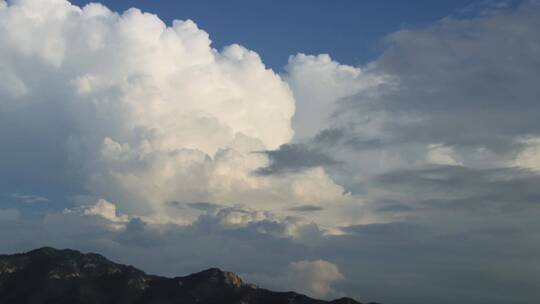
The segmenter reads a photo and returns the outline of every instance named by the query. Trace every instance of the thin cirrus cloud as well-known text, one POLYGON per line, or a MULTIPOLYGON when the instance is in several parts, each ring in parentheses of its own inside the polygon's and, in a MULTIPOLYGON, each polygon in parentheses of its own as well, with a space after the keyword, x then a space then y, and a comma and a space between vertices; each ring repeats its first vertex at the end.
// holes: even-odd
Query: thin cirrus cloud
MULTIPOLYGON (((99 251, 119 261, 140 266, 151 272, 177 276, 214 265, 239 272, 258 284, 278 289, 293 288, 324 299, 344 295, 387 303, 451 303, 457 298, 463 303, 530 303, 537 299, 539 241, 536 235, 540 213, 538 202, 540 125, 538 121, 540 8, 536 1, 526 1, 518 5, 475 8, 476 14, 445 18, 424 28, 399 30, 385 38, 386 49, 376 60, 359 67, 335 62, 330 55, 292 55, 281 76, 266 68, 258 54, 238 45, 213 50, 209 35, 192 21, 176 21, 168 27, 156 16, 132 9, 120 14, 94 3, 81 8, 62 0, 20 0, 0 3, 0 133, 3 143, 0 178, 21 180, 36 193, 51 186, 66 194, 65 210, 50 209, 40 218, 27 218, 18 205, 0 204, 0 249, 13 252, 45 244, 99 251)), ((38 196, 18 193, 9 200, 39 200, 38 196)), ((0 189, 4 193, 17 193, 12 189, 0 189)))
POLYGON ((18 193, 13 193, 9 196, 12 198, 25 203, 42 203, 49 202, 48 198, 37 195, 26 194, 18 193))

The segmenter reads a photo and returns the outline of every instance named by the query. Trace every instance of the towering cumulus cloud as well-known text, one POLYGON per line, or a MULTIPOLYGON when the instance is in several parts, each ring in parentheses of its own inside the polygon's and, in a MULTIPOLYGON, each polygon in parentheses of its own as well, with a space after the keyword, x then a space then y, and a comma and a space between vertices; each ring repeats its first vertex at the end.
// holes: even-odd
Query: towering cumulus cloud
POLYGON ((117 204, 122 211, 160 221, 190 222, 200 213, 199 209, 189 207, 191 203, 204 202, 279 212, 301 205, 343 200, 342 189, 331 181, 320 168, 283 179, 254 174, 254 170, 267 164, 267 156, 254 152, 276 148, 292 139, 291 119, 295 109, 293 96, 287 84, 274 72, 266 68, 257 54, 238 45, 231 45, 220 51, 213 49, 208 35, 191 21, 175 21, 169 28, 157 16, 134 9, 118 14, 97 3, 80 8, 62 0, 17 0, 0 4, 0 130, 6 149, 0 161, 1 167, 18 179, 47 187, 69 187, 70 194, 91 196, 92 200, 104 198, 117 204))

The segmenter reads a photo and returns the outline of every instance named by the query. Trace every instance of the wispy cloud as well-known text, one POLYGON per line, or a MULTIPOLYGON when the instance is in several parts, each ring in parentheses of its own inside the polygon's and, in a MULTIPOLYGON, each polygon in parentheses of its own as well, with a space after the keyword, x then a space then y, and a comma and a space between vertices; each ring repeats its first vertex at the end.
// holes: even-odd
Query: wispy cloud
POLYGON ((19 193, 13 193, 9 196, 21 202, 28 203, 42 203, 49 202, 49 199, 45 197, 36 195, 25 194, 19 193))

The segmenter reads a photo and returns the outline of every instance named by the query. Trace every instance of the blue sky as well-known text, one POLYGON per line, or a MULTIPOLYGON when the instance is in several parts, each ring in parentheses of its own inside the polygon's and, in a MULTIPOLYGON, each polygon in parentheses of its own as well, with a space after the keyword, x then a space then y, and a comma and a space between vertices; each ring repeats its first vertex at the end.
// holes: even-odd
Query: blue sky
POLYGON ((14 253, 45 245, 99 252, 116 261, 137 266, 150 273, 176 276, 215 266, 239 273, 246 281, 277 290, 294 290, 319 298, 331 299, 346 295, 360 300, 394 304, 455 304, 530 304, 540 298, 537 284, 540 280, 540 186, 540 85, 540 1, 418 1, 107 1, 82 7, 87 2, 60 0, 0 0, 0 252, 14 253))
MULTIPOLYGON (((447 16, 459 13, 465 8, 480 1, 471 0, 433 1, 428 0, 406 1, 389 0, 377 1, 355 0, 327 1, 311 1, 307 0, 289 1, 284 0, 272 1, 251 1, 243 0, 221 1, 196 0, 180 1, 101 1, 115 11, 123 11, 131 7, 137 7, 144 11, 158 14, 161 19, 169 23, 176 19, 192 19, 203 29, 211 34, 214 47, 220 49, 227 44, 238 43, 258 52, 269 67, 279 71, 286 64, 289 56, 300 52, 310 54, 330 53, 339 62, 354 65, 361 65, 381 54, 384 47, 380 42, 383 37, 402 28, 415 28, 427 25, 447 16)), ((72 2, 82 6, 92 1, 77 0, 72 2)))

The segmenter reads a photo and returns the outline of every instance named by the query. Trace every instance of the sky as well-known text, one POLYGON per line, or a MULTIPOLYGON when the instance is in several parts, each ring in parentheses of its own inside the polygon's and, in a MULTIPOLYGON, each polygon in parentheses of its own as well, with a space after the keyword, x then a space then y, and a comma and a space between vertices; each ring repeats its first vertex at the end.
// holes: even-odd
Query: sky
MULTIPOLYGON (((359 65, 377 57, 382 49, 380 38, 404 27, 419 27, 436 21, 451 14, 461 14, 463 9, 475 4, 474 0, 434 1, 418 0, 411 4, 401 1, 370 1, 360 0, 320 1, 301 0, 291 1, 251 1, 243 0, 221 1, 197 0, 177 1, 104 1, 100 2, 117 11, 123 11, 132 7, 156 14, 169 25, 175 19, 190 19, 195 21, 201 28, 210 33, 213 47, 220 49, 229 44, 237 43, 257 52, 264 60, 265 65, 277 71, 281 71, 290 56, 297 53, 307 53, 312 54, 331 53, 333 58, 344 64, 359 65)), ((92 1, 82 0, 71 2, 78 5, 84 5, 92 1)))
POLYGON ((282 1, 254 2, 242 1, 145 1, 92 3, 61 0, 0 0, 0 252, 21 252, 45 245, 100 253, 120 263, 132 264, 150 273, 177 276, 216 266, 233 272, 262 287, 277 290, 295 290, 324 300, 347 296, 360 300, 394 304, 431 303, 517 304, 538 302, 540 273, 540 138, 540 102, 540 3, 536 1, 282 1))

